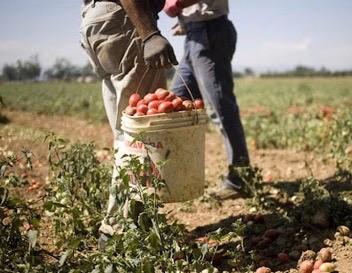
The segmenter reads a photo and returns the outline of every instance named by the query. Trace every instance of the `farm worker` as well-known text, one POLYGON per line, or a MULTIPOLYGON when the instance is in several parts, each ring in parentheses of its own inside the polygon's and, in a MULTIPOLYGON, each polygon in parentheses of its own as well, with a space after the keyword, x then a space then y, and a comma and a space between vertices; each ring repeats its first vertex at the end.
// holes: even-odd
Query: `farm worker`
MULTIPOLYGON (((209 116, 221 131, 225 144, 228 157, 229 170, 222 184, 212 194, 221 199, 238 196, 244 193, 244 182, 232 171, 234 167, 248 167, 250 163, 243 127, 241 122, 239 109, 234 92, 234 86, 231 62, 236 48, 237 34, 233 24, 228 18, 229 8, 228 0, 166 0, 164 11, 171 17, 178 17, 178 23, 173 29, 173 35, 186 35, 184 56, 180 62, 178 70, 192 91, 194 98, 202 97, 207 106, 209 116)), ((176 73, 171 89, 179 96, 189 96, 181 78, 176 73)))
MULTIPOLYGON (((173 49, 169 42, 162 36, 157 26, 157 13, 164 7, 164 0, 147 0, 143 1, 133 0, 85 0, 82 7, 81 36, 82 46, 86 51, 96 72, 102 79, 102 94, 106 112, 114 137, 114 148, 118 149, 123 140, 120 124, 122 111, 128 104, 128 100, 131 94, 136 92, 141 82, 140 90, 141 94, 157 89, 166 85, 163 69, 178 64, 173 49)), ((103 221, 100 230, 102 234, 100 244, 107 238, 104 234, 110 235, 114 234, 114 228, 110 225, 109 218, 116 209, 115 195, 110 193, 107 215, 103 221)), ((114 183, 117 171, 115 166, 113 174, 113 183, 114 183)), ((116 158, 117 164, 119 164, 119 158, 116 158)))

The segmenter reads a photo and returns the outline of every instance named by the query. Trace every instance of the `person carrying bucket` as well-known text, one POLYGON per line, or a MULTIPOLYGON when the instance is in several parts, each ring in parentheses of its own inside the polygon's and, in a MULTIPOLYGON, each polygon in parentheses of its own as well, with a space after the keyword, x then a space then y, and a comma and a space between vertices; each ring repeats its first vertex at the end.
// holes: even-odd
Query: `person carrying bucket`
POLYGON ((183 81, 191 88, 194 98, 203 98, 206 104, 210 118, 220 129, 224 140, 228 157, 229 171, 220 187, 211 193, 215 197, 222 199, 245 195, 245 185, 241 178, 235 174, 232 167, 249 167, 250 163, 244 132, 240 117, 239 109, 234 92, 234 86, 231 61, 235 51, 237 39, 237 34, 232 22, 228 19, 229 7, 228 0, 166 0, 164 11, 171 17, 178 17, 178 23, 173 29, 175 35, 186 35, 184 55, 178 67, 178 72, 181 76, 176 74, 172 84, 171 89, 176 95, 189 97, 183 81))
MULTIPOLYGON (((128 104, 128 99, 138 88, 141 77, 145 79, 140 87, 141 94, 165 86, 166 82, 163 69, 178 64, 172 46, 161 34, 157 26, 157 13, 164 7, 164 0, 139 1, 135 0, 84 0, 82 8, 81 33, 81 44, 87 53, 95 71, 102 79, 102 94, 106 112, 114 137, 114 146, 116 150, 123 141, 120 122, 123 110, 128 104)), ((109 199, 107 215, 100 228, 101 236, 99 240, 100 247, 103 248, 108 236, 114 234, 114 228, 108 224, 107 218, 113 213, 116 208, 115 196, 111 193, 109 199)), ((113 184, 115 180, 117 170, 114 166, 113 177, 113 184)))

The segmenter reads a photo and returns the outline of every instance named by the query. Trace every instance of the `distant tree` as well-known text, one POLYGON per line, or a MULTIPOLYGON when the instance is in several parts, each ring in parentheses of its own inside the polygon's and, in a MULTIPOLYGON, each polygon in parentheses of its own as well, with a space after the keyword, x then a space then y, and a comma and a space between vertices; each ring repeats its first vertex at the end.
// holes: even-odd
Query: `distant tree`
POLYGON ((80 70, 77 66, 73 65, 72 65, 70 61, 64 58, 58 58, 52 67, 44 72, 44 74, 48 79, 65 80, 70 80, 70 79, 78 77, 80 74, 80 70))
POLYGON ((238 71, 233 71, 232 75, 233 75, 234 78, 239 78, 243 77, 243 73, 242 73, 238 71))
POLYGON ((321 67, 320 69, 316 69, 311 67, 301 65, 297 65, 294 69, 286 71, 276 72, 269 71, 261 74, 260 76, 264 78, 267 77, 337 77, 352 76, 352 70, 331 71, 325 67, 321 67))
POLYGON ((321 67, 321 68, 317 73, 321 76, 330 76, 332 72, 326 68, 325 67, 321 67))
POLYGON ((2 73, 4 80, 9 81, 15 81, 19 79, 18 71, 16 67, 13 65, 6 64, 3 66, 2 73))
POLYGON ((24 68, 26 72, 26 76, 30 79, 37 79, 40 77, 42 70, 39 60, 38 55, 36 55, 32 57, 31 60, 24 63, 24 68))
POLYGON ((245 76, 254 76, 254 71, 250 68, 245 68, 244 73, 245 76))
POLYGON ((80 68, 79 67, 79 72, 80 76, 86 77, 87 76, 95 76, 95 73, 92 66, 88 61, 85 65, 80 68))
POLYGON ((2 70, 2 74, 5 80, 10 81, 32 80, 34 80, 38 79, 41 73, 41 66, 39 62, 38 57, 37 55, 30 57, 30 59, 25 61, 19 60, 17 60, 15 64, 6 64, 4 65, 2 70))
POLYGON ((293 74, 295 76, 311 76, 315 74, 316 74, 316 70, 314 68, 306 67, 308 66, 299 65, 294 69, 293 74))

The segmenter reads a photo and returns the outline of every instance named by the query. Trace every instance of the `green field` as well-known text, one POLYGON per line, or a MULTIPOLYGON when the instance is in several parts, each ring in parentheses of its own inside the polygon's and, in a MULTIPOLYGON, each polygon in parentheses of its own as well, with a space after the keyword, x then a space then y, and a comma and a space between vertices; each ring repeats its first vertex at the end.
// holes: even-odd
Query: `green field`
MULTIPOLYGON (((262 106, 267 108, 271 111, 282 112, 292 105, 312 108, 321 105, 328 105, 342 109, 352 106, 352 78, 292 78, 288 79, 240 79, 236 81, 236 92, 240 106, 244 109, 252 107, 262 106)), ((48 83, 30 83, 26 84, 16 83, 9 83, 0 85, 0 95, 3 99, 6 106, 11 109, 30 111, 43 114, 57 114, 74 115, 95 120, 104 120, 105 116, 100 93, 100 83, 90 84, 55 82, 48 83)))
POLYGON ((239 103, 242 107, 247 108, 253 106, 264 106, 273 111, 281 111, 285 112, 289 106, 300 106, 310 108, 323 105, 327 105, 340 108, 352 106, 352 77, 350 78, 297 78, 275 79, 242 79, 237 81, 237 92, 239 103))
POLYGON ((88 84, 60 82, 50 82, 46 83, 30 83, 26 84, 18 83, 10 83, 0 85, 0 93, 5 105, 8 109, 34 112, 40 114, 47 114, 70 115, 97 121, 105 120, 105 114, 100 92, 100 84, 88 84))
MULTIPOLYGON (((263 265, 271 268, 273 273, 298 273, 299 261, 307 249, 317 252, 328 245, 338 272, 350 273, 352 245, 352 206, 351 202, 352 156, 352 78, 341 78, 241 79, 237 81, 236 92, 241 110, 252 162, 258 162, 258 166, 233 168, 251 195, 246 198, 236 198, 222 202, 206 194, 199 199, 165 207, 144 185, 151 181, 154 188, 160 188, 165 181, 155 175, 152 161, 127 156, 127 164, 119 169, 115 186, 110 186, 112 157, 111 152, 93 144, 77 142, 71 137, 80 130, 86 133, 82 118, 95 124, 87 129, 89 138, 93 135, 96 140, 109 130, 106 124, 97 124, 106 121, 99 84, 85 84, 60 82, 42 83, 0 83, 0 262, 3 272, 64 273, 101 273, 105 272, 140 273, 216 272, 251 273, 263 265), (105 251, 97 250, 100 224, 105 215, 109 189, 118 202, 119 209, 107 220, 119 230, 109 240, 105 251), (130 187, 131 174, 137 182, 138 187, 130 187), (17 111, 28 111, 42 115, 25 115, 17 111), (47 128, 58 134, 47 134, 47 128), (72 124, 58 128, 66 122, 72 124), (41 128, 46 121, 47 127, 41 128)), ((210 126, 207 135, 208 148, 205 171, 209 188, 217 182, 223 166, 227 166, 218 144, 218 136, 210 126)))
MULTIPOLYGON (((311 150, 325 147, 325 142, 332 129, 330 120, 337 117, 341 121, 350 120, 352 104, 352 77, 344 78, 301 78, 267 79, 254 78, 240 79, 236 81, 236 93, 243 116, 243 120, 248 140, 259 148, 288 148, 292 147, 311 150)), ((89 84, 58 82, 50 82, 48 83, 8 83, 0 85, 0 95, 7 109, 29 111, 41 114, 70 115, 99 122, 106 121, 99 83, 89 84)))

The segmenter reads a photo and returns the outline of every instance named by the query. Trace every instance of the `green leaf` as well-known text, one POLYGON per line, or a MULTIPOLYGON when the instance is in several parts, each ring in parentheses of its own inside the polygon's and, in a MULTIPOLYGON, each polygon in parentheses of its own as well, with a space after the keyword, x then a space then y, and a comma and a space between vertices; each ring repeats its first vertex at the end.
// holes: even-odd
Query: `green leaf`
POLYGON ((6 188, 2 187, 0 187, 0 205, 3 205, 7 200, 9 192, 6 188))
POLYGON ((204 258, 208 251, 208 244, 203 244, 201 248, 201 252, 203 256, 203 258, 204 258))
POLYGON ((138 221, 138 216, 143 212, 145 208, 143 203, 139 201, 132 199, 131 201, 130 199, 129 210, 129 214, 130 216, 134 221, 136 224, 138 221))
POLYGON ((154 248, 154 249, 158 249, 159 248, 161 243, 160 240, 159 236, 153 231, 152 230, 149 234, 148 239, 150 246, 154 248))
POLYGON ((46 210, 51 211, 53 207, 53 203, 54 202, 48 201, 46 202, 45 202, 43 206, 44 210, 46 210))
POLYGON ((141 213, 138 217, 138 224, 141 229, 145 231, 149 230, 153 225, 151 220, 147 213, 145 212, 141 213))
POLYGON ((68 242, 68 246, 72 249, 77 249, 81 243, 82 241, 82 239, 80 238, 74 238, 76 239, 71 239, 69 243, 68 242))
POLYGON ((143 271, 143 273, 154 273, 155 271, 153 264, 151 263, 149 259, 145 259, 143 262, 143 267, 142 265, 143 271))

